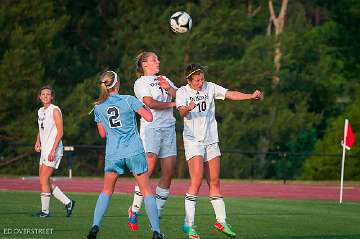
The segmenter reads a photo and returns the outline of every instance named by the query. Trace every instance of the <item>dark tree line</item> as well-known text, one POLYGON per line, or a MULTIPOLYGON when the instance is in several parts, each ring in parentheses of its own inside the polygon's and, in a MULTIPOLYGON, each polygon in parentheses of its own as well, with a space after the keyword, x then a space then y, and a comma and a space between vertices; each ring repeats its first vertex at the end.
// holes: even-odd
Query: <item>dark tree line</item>
MULTIPOLYGON (((95 0, 81 1, 59 0, 50 1, 34 0, 15 1, 3 0, 0 4, 0 99, 0 137, 1 163, 29 151, 29 147, 15 147, 11 144, 33 144, 37 128, 36 110, 41 105, 36 100, 37 91, 42 85, 51 84, 56 90, 56 102, 62 109, 64 116, 64 144, 89 145, 103 145, 96 132, 90 111, 98 93, 97 80, 100 73, 108 69, 117 70, 121 79, 121 93, 133 94, 132 88, 135 78, 135 56, 142 51, 155 51, 160 57, 162 74, 167 75, 179 86, 185 84, 183 70, 186 63, 195 62, 207 66, 206 79, 232 89, 250 92, 258 88, 265 92, 265 100, 258 102, 217 102, 217 115, 222 149, 259 152, 264 154, 224 154, 222 160, 222 173, 223 177, 246 178, 282 178, 283 166, 281 158, 267 153, 279 151, 293 153, 341 153, 340 142, 344 117, 349 118, 356 133, 360 127, 359 96, 360 31, 358 24, 360 17, 360 2, 355 0, 313 1, 296 0, 198 1, 131 1, 95 0), (170 14, 179 10, 186 10, 193 17, 193 28, 190 33, 176 34, 170 31, 168 22, 170 14)), ((333 179, 338 178, 340 158, 309 156, 288 157, 288 178, 333 179)), ((87 168, 89 173, 98 160, 91 151, 82 151, 75 167, 87 168)), ((32 160, 24 160, 16 164, 0 168, 2 173, 29 173, 30 167, 24 167, 32 160)), ((359 158, 353 157, 347 161, 346 178, 359 179, 359 158)), ((185 176, 184 159, 179 157, 178 176, 185 176)), ((177 114, 178 144, 181 149, 181 121, 177 114)), ((354 156, 360 152, 356 143, 351 152, 354 156)), ((102 154, 96 151, 100 159, 102 154)))

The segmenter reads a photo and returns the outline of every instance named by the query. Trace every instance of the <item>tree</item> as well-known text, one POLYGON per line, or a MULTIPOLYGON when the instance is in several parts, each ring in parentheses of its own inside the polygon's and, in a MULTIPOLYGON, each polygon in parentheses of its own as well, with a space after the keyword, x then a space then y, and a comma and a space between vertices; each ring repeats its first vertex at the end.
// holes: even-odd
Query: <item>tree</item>
MULTIPOLYGON (((321 155, 309 157, 305 162, 303 176, 304 179, 314 180, 335 179, 339 179, 340 177, 341 157, 342 147, 340 143, 342 137, 344 125, 344 119, 348 118, 352 125, 353 130, 355 133, 359 132, 360 126, 360 112, 359 108, 360 98, 360 87, 358 84, 356 91, 356 98, 346 109, 344 115, 341 115, 331 122, 330 126, 326 130, 323 139, 319 140, 316 144, 314 152, 321 155), (335 155, 331 157, 329 156, 321 156, 322 153, 329 154, 335 155), (339 157, 335 157, 336 154, 339 157)), ((347 153, 345 168, 345 179, 360 180, 360 148, 357 141, 347 153), (352 154, 355 157, 351 157, 352 154)))
POLYGON ((52 2, 36 1, 24 1, 18 2, 6 1, 0 5, 2 32, 0 41, 2 46, 0 59, 1 63, 0 70, 0 78, 2 85, 0 92, 1 98, 7 104, 1 104, 0 109, 0 136, 3 141, 16 141, 20 143, 33 143, 36 135, 36 124, 37 92, 41 85, 54 83, 54 78, 47 74, 47 64, 58 54, 56 38, 66 24, 68 20, 67 16, 56 13, 52 2))

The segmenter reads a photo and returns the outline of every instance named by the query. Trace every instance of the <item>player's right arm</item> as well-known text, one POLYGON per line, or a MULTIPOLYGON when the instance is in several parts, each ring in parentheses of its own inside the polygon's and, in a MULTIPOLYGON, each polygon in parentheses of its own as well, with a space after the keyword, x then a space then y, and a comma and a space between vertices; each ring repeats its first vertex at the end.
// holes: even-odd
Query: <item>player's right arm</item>
POLYGON ((41 150, 41 145, 39 131, 37 134, 36 141, 34 147, 34 148, 36 152, 40 152, 41 150))
POLYGON ((145 96, 144 98, 143 96, 143 103, 151 109, 159 110, 169 108, 175 107, 176 105, 176 103, 174 102, 161 102, 156 100, 149 96, 145 96))
POLYGON ((178 109, 179 113, 181 117, 186 117, 189 113, 191 111, 196 107, 196 103, 195 105, 194 101, 191 101, 188 105, 184 106, 179 106, 178 109))
POLYGON ((57 128, 57 133, 52 147, 50 152, 48 156, 48 159, 50 162, 54 160, 55 158, 55 152, 57 147, 63 136, 63 122, 61 112, 59 109, 55 108, 53 111, 53 116, 55 124, 56 130, 57 128))
POLYGON ((186 117, 189 113, 191 111, 196 107, 196 105, 194 101, 189 101, 191 102, 187 103, 187 96, 185 91, 184 88, 180 88, 177 92, 176 103, 176 107, 178 110, 181 117, 186 117))
POLYGON ((149 85, 143 84, 145 83, 140 80, 137 80, 134 85, 134 92, 137 98, 142 101, 145 105, 151 109, 159 110, 164 109, 175 107, 175 102, 161 102, 154 99, 153 98, 148 86, 149 85))

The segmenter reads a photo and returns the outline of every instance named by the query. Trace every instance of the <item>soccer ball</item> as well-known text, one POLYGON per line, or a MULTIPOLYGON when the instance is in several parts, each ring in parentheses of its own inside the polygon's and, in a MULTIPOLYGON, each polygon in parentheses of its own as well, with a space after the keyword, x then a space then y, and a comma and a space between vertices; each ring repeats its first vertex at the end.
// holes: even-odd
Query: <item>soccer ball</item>
POLYGON ((178 33, 184 33, 190 31, 192 26, 192 20, 189 14, 183 11, 179 11, 172 14, 172 16, 170 18, 170 26, 173 32, 178 33))

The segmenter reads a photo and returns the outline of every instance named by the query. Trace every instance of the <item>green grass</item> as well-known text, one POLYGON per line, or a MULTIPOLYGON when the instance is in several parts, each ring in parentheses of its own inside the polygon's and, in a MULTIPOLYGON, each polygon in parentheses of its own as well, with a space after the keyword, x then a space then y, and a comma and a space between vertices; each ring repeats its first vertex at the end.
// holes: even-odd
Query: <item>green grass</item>
MULTIPOLYGON (((256 239, 360 239, 360 203, 346 202, 341 205, 334 201, 254 199, 225 198, 227 210, 228 221, 238 234, 237 238, 256 239)), ((77 201, 73 216, 69 218, 65 218, 65 211, 62 205, 53 198, 51 202, 52 218, 33 218, 30 213, 38 211, 40 206, 39 192, 32 192, 0 191, 0 239, 13 239, 24 238, 41 239, 56 238, 63 239, 67 238, 72 239, 85 238, 92 221, 93 212, 98 194, 92 193, 69 193, 71 197, 77 201), (4 234, 8 228, 13 230, 24 228, 28 229, 41 228, 53 229, 53 233, 49 235, 36 235, 4 234)), ((99 239, 146 238, 151 238, 146 215, 141 216, 139 220, 139 231, 131 233, 127 227, 127 209, 133 199, 129 195, 115 194, 112 199, 98 236, 99 239)), ((164 211, 161 221, 162 230, 167 239, 186 238, 181 229, 184 216, 184 203, 182 197, 171 197, 164 211)), ((227 238, 212 228, 215 219, 211 205, 206 197, 199 198, 197 206, 196 222, 200 236, 204 239, 227 238)))

